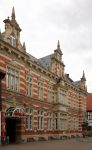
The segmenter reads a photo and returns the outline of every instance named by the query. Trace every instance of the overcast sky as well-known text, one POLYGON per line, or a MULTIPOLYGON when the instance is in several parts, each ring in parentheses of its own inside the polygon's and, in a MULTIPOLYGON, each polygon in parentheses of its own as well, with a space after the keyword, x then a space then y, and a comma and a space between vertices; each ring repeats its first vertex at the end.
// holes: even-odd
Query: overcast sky
POLYGON ((60 43, 63 54, 63 59, 65 66, 66 64, 65 71, 65 72, 69 74, 71 78, 75 81, 79 80, 82 76, 83 70, 85 71, 85 75, 87 80, 87 84, 88 92, 92 92, 92 38, 92 0, 0 0, 0 26, 2 33, 4 30, 4 25, 3 20, 7 18, 8 16, 11 17, 11 13, 13 5, 15 7, 16 19, 20 26, 22 30, 21 35, 21 40, 22 44, 25 40, 27 51, 27 52, 38 58, 51 54, 56 49, 57 45, 57 41, 60 40, 60 43))

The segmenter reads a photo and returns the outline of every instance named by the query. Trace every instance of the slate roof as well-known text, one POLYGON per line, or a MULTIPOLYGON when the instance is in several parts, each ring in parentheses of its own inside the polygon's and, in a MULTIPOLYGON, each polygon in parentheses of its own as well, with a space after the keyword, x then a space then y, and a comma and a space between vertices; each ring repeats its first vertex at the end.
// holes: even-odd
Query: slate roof
POLYGON ((39 61, 45 69, 48 69, 49 67, 50 62, 51 64, 51 59, 53 55, 52 53, 51 55, 49 55, 45 57, 40 58, 39 61))
POLYGON ((80 81, 76 81, 72 83, 76 86, 79 86, 80 85, 80 81))
POLYGON ((80 85, 80 81, 73 81, 69 76, 69 74, 65 74, 65 80, 69 83, 77 87, 81 86, 80 85))
POLYGON ((35 57, 28 53, 26 54, 28 55, 30 60, 34 63, 38 64, 39 65, 43 68, 47 70, 48 70, 47 66, 46 68, 44 62, 39 59, 35 58, 35 57))
MULTIPOLYGON (((35 63, 39 65, 45 69, 48 70, 49 68, 49 64, 51 63, 51 59, 52 59, 54 54, 49 55, 38 59, 31 55, 32 54, 27 53, 27 55, 28 55, 30 60, 35 63)), ((80 85, 80 81, 74 81, 70 78, 68 74, 65 74, 65 80, 69 83, 78 88, 80 85)))

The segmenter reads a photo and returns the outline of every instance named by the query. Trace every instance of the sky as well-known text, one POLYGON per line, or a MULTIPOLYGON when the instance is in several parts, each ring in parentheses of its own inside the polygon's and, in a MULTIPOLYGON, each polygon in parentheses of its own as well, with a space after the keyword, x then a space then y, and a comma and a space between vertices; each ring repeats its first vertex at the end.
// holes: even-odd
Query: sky
POLYGON ((86 82, 87 88, 90 93, 92 92, 92 67, 91 69, 92 63, 92 0, 0 0, 0 24, 1 32, 5 31, 4 30, 4 25, 3 20, 7 18, 8 16, 11 17, 11 13, 13 6, 15 9, 16 19, 21 29, 22 29, 20 38, 22 43, 25 41, 26 45, 26 48, 27 52, 37 58, 40 58, 50 54, 53 53, 57 46, 57 42, 59 39, 60 43, 61 49, 63 53, 63 57, 62 58, 65 65, 65 73, 68 73, 70 77, 71 78, 75 81, 79 80, 82 76, 84 70, 86 78, 86 82))

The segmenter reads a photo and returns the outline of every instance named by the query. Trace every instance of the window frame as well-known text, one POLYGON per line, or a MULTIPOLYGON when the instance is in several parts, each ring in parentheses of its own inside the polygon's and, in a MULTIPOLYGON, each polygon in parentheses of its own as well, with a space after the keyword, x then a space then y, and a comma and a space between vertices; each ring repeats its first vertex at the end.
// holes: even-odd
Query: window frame
POLYGON ((33 122, 34 115, 33 112, 33 108, 31 107, 26 107, 26 116, 27 114, 26 119, 26 130, 33 130, 33 125, 34 127, 33 122), (28 110, 28 111, 27 112, 27 110, 28 110), (30 110, 31 110, 31 111, 30 112, 30 110))
POLYGON ((10 44, 14 47, 16 47, 16 38, 15 37, 11 35, 10 38, 10 44))
POLYGON ((47 112, 47 130, 49 131, 53 130, 53 113, 51 112, 47 112))
POLYGON ((33 79, 31 75, 26 75, 26 95, 30 97, 32 97, 33 93, 33 79), (28 77, 28 81, 27 79, 28 77), (30 81, 30 79, 31 79, 31 80, 30 81))
POLYGON ((38 82, 38 98, 42 100, 43 100, 43 94, 44 96, 43 89, 43 82, 44 81, 40 80, 38 82))
POLYGON ((44 110, 38 110, 37 113, 37 130, 40 131, 44 130, 44 110))
POLYGON ((6 70, 6 88, 14 91, 19 92, 19 86, 20 74, 19 70, 14 67, 16 66, 11 66, 7 65, 6 70), (17 75, 16 73, 17 71, 17 75))

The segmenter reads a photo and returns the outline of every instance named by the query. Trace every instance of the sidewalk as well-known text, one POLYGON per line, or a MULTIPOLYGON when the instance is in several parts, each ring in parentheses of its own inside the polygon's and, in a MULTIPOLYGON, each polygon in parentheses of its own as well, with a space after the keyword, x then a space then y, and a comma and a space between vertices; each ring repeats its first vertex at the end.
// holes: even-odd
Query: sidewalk
POLYGON ((18 150, 16 149, 21 150, 92 150, 92 142, 81 142, 75 139, 70 139, 68 140, 59 140, 49 141, 33 142, 20 144, 8 145, 0 147, 0 150, 18 150))

